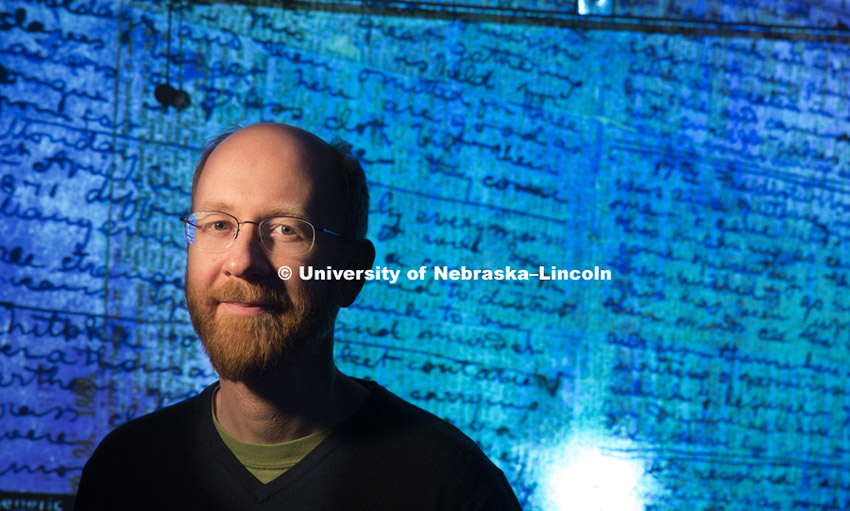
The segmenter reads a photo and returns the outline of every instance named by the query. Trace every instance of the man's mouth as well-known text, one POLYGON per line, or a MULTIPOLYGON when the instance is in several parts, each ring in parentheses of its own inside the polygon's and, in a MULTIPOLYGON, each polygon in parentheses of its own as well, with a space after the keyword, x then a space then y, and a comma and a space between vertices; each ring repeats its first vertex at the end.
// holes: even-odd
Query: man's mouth
POLYGON ((254 302, 221 301, 220 306, 228 312, 241 315, 253 315, 268 312, 274 308, 273 304, 254 302))

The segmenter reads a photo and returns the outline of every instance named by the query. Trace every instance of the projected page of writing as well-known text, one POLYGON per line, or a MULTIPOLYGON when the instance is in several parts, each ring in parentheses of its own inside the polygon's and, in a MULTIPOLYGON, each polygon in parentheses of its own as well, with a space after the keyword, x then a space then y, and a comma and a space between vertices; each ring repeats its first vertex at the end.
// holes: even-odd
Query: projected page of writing
MULTIPOLYGON (((847 391, 850 338, 846 299, 850 202, 847 42, 818 33, 785 39, 757 23, 739 33, 646 33, 596 25, 591 29, 427 17, 224 5, 182 5, 169 8, 151 1, 48 5, 21 1, 5 3, 0 21, 0 223, 0 491, 72 494, 84 462, 105 433, 131 419, 192 395, 216 379, 191 328, 183 295, 185 244, 180 217, 188 213, 192 170, 205 140, 233 125, 264 121, 286 122, 351 141, 367 172, 371 196, 369 236, 379 253, 361 297, 337 318, 336 362, 345 373, 378 381, 405 399, 448 419, 474 438, 505 473, 526 509, 840 509, 850 497, 847 391), (153 91, 165 82, 188 93, 192 103, 181 111, 158 102, 153 91)), ((775 1, 760 6, 783 19, 791 14, 775 1)))

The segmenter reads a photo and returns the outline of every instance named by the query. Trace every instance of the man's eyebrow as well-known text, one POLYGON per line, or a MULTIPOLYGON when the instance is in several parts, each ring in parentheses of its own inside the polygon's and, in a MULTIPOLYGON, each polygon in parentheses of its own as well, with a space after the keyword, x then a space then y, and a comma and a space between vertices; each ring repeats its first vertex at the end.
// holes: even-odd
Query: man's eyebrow
MULTIPOLYGON (((291 216, 301 218, 306 218, 306 212, 300 208, 289 206, 276 206, 265 211, 263 218, 275 217, 276 216, 291 216)), ((233 209, 231 204, 220 201, 214 201, 201 203, 197 209, 199 211, 218 211, 232 214, 233 209)))
POLYGON ((226 202, 214 201, 212 202, 204 202, 199 204, 196 210, 203 211, 218 211, 227 212, 230 206, 226 202))
POLYGON ((265 217, 284 216, 289 216, 301 218, 306 218, 306 213, 302 210, 297 208, 287 207, 276 207, 271 209, 267 210, 265 217))

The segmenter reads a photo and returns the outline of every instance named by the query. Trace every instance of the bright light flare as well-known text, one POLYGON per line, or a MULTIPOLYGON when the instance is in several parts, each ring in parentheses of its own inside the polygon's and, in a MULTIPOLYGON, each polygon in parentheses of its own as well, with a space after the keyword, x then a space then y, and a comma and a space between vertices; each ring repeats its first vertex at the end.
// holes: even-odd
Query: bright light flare
POLYGON ((587 448, 580 448, 571 456, 552 465, 546 482, 549 490, 550 508, 554 511, 641 511, 645 508, 638 492, 644 472, 638 461, 619 458, 604 454, 597 449, 587 448))

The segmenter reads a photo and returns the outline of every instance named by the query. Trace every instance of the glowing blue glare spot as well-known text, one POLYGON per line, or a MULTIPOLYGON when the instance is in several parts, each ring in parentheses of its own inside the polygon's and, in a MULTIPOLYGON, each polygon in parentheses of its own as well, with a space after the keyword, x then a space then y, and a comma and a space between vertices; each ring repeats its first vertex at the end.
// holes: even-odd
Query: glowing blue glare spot
POLYGON ((193 214, 189 216, 185 225, 186 233, 186 237, 189 243, 193 246, 195 238, 195 230, 196 216, 193 214))
POLYGON ((614 2, 611 0, 578 0, 578 13, 581 15, 605 15, 609 16, 613 14, 613 6, 614 2))
POLYGON ((643 500, 638 493, 643 477, 643 470, 639 462, 635 460, 623 459, 604 454, 594 448, 583 448, 562 462, 552 465, 546 482, 550 504, 548 508, 558 511, 564 510, 579 511, 642 511, 644 507, 643 500))

